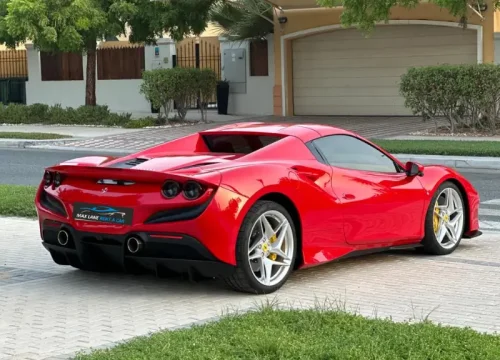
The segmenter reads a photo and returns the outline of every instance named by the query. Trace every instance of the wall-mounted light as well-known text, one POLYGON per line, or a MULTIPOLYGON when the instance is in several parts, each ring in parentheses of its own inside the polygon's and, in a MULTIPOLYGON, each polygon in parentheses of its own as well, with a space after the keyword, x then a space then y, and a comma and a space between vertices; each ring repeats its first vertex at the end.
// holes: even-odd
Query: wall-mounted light
POLYGON ((280 24, 283 24, 287 23, 287 19, 288 20, 286 16, 281 16, 277 18, 279 19, 278 20, 280 24))

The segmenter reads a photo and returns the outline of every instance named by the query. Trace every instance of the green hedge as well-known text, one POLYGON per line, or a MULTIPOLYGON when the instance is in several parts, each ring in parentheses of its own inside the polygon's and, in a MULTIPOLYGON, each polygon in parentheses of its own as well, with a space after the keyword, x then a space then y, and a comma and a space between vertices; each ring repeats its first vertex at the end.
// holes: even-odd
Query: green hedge
POLYGON ((190 103, 199 99, 202 106, 201 120, 206 121, 206 108, 208 100, 212 97, 215 92, 217 83, 217 77, 214 71, 209 69, 185 68, 175 67, 177 68, 148 70, 143 72, 143 82, 141 85, 140 91, 151 104, 156 108, 161 108, 164 114, 169 114, 172 110, 174 100, 176 105, 177 119, 184 120, 189 108, 190 103))
POLYGON ((112 113, 107 106, 81 106, 77 108, 68 107, 64 108, 59 105, 51 106, 44 104, 34 104, 30 105, 14 104, 9 104, 6 106, 0 104, 0 124, 42 124, 85 125, 117 126, 129 128, 138 128, 158 125, 157 119, 151 117, 135 120, 131 120, 131 114, 126 113, 122 114, 112 113))
POLYGON ((452 132, 458 129, 486 129, 494 133, 500 121, 499 113, 500 109, 500 67, 493 64, 474 64, 470 65, 445 65, 411 68, 401 78, 400 91, 405 99, 405 105, 412 110, 415 115, 422 115, 424 119, 435 119, 442 117, 447 118, 452 132))

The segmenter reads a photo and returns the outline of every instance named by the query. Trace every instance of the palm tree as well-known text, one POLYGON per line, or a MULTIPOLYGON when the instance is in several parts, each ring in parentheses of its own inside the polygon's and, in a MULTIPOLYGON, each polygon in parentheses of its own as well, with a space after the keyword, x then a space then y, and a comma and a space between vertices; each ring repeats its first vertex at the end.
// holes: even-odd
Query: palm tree
POLYGON ((210 14, 210 20, 221 33, 220 35, 232 41, 255 40, 261 40, 265 39, 267 35, 274 32, 273 10, 273 6, 265 0, 219 0, 214 4, 210 14))

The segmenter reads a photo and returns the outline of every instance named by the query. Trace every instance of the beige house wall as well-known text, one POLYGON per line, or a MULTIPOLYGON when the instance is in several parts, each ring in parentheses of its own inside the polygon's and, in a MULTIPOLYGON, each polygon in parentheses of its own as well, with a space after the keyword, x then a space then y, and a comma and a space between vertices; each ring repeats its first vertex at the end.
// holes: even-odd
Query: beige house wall
MULTIPOLYGON (((273 91, 274 115, 293 115, 292 72, 292 39, 284 39, 282 44, 282 37, 291 34, 306 30, 340 24, 340 16, 343 8, 325 8, 315 7, 315 0, 271 0, 269 1, 284 8, 278 15, 287 17, 287 22, 280 25, 275 12, 274 56, 275 68, 275 83, 273 91), (282 46, 285 50, 283 56, 288 64, 284 80, 282 73, 282 46), (282 104, 283 84, 286 84, 286 109, 283 113, 282 104)), ((469 24, 480 25, 482 29, 482 61, 488 63, 494 62, 494 35, 495 27, 499 26, 500 15, 492 10, 491 0, 487 0, 491 5, 483 14, 484 20, 478 16, 470 10, 469 24)), ((429 3, 423 3, 412 9, 396 7, 392 10, 390 20, 422 20, 442 22, 457 22, 458 27, 458 19, 453 17, 444 9, 429 3)), ((308 36, 298 33, 299 37, 308 36)))

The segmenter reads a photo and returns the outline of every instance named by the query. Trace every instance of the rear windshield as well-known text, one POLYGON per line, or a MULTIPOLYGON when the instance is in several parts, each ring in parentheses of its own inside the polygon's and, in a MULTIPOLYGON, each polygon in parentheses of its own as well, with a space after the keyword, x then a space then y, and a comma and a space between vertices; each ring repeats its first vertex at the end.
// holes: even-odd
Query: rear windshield
POLYGON ((260 149, 282 139, 282 136, 268 135, 228 134, 218 134, 216 135, 203 135, 204 140, 208 147, 210 152, 229 153, 235 153, 248 154, 260 149))

